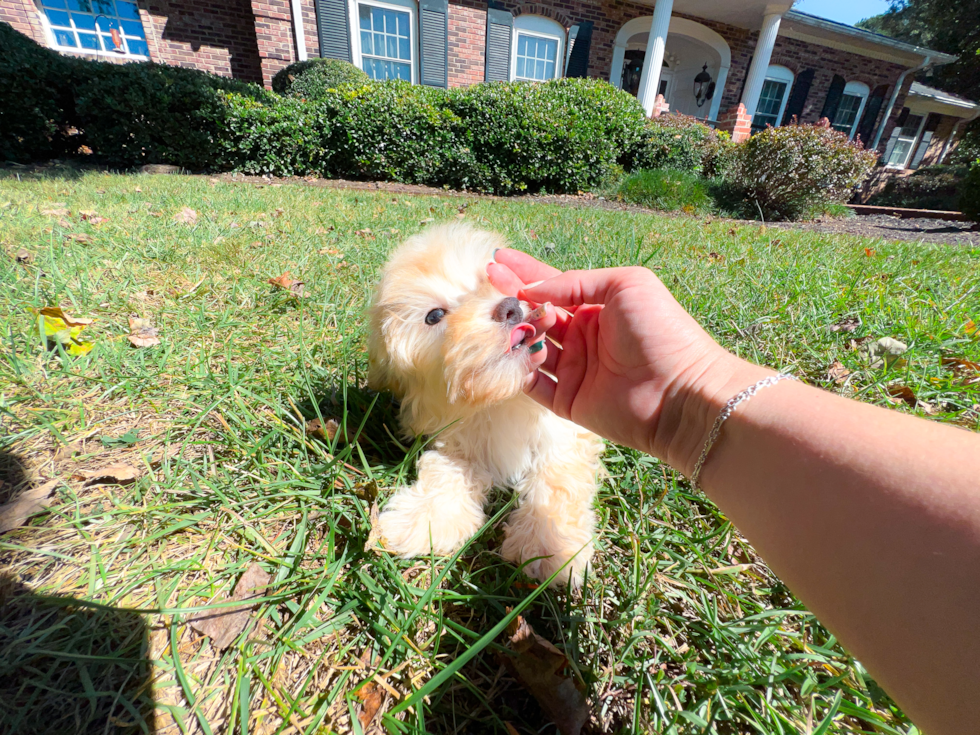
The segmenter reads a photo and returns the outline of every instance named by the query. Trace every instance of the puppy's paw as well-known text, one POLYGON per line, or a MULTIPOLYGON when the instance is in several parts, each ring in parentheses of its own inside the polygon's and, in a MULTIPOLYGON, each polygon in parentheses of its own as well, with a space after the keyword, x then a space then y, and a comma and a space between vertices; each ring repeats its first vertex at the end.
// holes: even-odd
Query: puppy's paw
POLYGON ((382 540, 386 548, 405 558, 429 554, 448 555, 454 552, 479 529, 483 521, 483 511, 467 512, 458 501, 455 505, 437 504, 406 493, 396 493, 378 519, 382 540))
POLYGON ((553 588, 567 585, 574 590, 580 588, 584 580, 584 575, 593 554, 593 548, 590 536, 573 539, 564 539, 562 543, 549 546, 538 536, 529 537, 518 533, 508 533, 501 550, 503 557, 517 565, 531 559, 523 568, 526 575, 545 582, 556 572, 560 571, 551 584, 553 588))

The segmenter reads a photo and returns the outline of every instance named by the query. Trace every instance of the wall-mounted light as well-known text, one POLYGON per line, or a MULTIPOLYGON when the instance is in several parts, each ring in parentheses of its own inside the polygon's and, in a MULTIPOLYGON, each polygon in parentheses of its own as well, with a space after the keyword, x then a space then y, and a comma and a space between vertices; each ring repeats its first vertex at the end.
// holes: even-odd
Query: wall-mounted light
POLYGON ((707 71, 707 64, 705 64, 701 72, 696 75, 694 79, 694 94, 698 107, 700 107, 713 96, 715 85, 710 75, 707 71))

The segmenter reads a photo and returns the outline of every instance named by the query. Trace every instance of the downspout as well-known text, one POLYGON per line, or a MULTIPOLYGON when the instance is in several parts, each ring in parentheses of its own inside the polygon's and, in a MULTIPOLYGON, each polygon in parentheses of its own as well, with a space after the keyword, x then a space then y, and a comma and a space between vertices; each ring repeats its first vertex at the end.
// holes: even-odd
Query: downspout
POLYGON ((871 150, 877 150, 886 124, 891 115, 901 89, 907 76, 913 74, 926 70, 931 64, 933 58, 927 55, 921 65, 907 70, 902 73, 897 81, 884 115, 876 133, 871 150))
POLYGON ((291 0, 291 10, 294 34, 296 42, 297 56, 297 61, 306 61, 308 58, 302 14, 301 0, 291 0))
POLYGON ((979 117, 980 117, 980 110, 977 110, 971 117, 958 119, 946 140, 942 151, 938 159, 937 164, 942 164, 947 155, 958 130, 960 125, 963 124, 968 125, 979 117))

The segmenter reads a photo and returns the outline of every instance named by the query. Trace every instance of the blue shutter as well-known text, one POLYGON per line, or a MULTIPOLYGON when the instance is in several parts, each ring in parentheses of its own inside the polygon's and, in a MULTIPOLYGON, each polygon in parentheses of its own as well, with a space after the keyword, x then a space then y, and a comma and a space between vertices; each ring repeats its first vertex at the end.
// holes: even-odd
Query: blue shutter
POLYGON ((485 81, 509 81, 511 54, 511 46, 513 31, 513 17, 510 11, 493 8, 488 8, 487 15, 487 28, 485 81))
POLYGON ((446 88, 448 83, 448 0, 420 0, 420 80, 423 85, 446 88))
POLYGON ((315 8, 321 57, 339 59, 352 63, 349 14, 347 0, 315 0, 315 8))

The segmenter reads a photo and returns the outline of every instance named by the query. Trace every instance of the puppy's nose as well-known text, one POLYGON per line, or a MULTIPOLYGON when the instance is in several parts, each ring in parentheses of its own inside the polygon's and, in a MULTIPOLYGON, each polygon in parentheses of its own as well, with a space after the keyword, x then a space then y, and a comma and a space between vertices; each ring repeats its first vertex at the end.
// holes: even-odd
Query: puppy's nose
POLYGON ((505 297, 495 308, 492 315, 494 321, 510 326, 517 325, 523 321, 523 312, 519 300, 514 297, 505 297))

